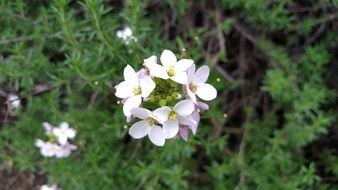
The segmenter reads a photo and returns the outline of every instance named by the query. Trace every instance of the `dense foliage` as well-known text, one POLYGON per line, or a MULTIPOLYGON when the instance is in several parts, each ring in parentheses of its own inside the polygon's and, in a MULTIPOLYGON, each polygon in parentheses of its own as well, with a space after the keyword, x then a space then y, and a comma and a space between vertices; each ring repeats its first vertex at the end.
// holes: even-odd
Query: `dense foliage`
POLYGON ((338 131, 337 127, 338 53, 338 0, 281 0, 277 1, 255 0, 188 1, 86 0, 81 1, 61 0, 50 1, 44 0, 1 0, 0 5, 0 126, 0 162, 2 168, 33 173, 37 176, 48 176, 48 183, 56 183, 63 189, 256 189, 338 189, 338 131), (197 134, 189 136, 188 143, 179 138, 167 142, 163 148, 156 147, 147 140, 137 140, 130 138, 121 106, 114 95, 114 86, 123 78, 122 69, 128 64, 138 69, 142 68, 143 60, 153 54, 159 55, 165 49, 170 49, 182 58, 192 58, 197 65, 207 64, 212 70, 208 81, 218 89, 218 97, 209 104, 210 108, 203 116, 197 134), (79 147, 70 157, 62 159, 42 157, 33 142, 44 135, 42 122, 49 122, 57 125, 66 120, 78 133, 73 142, 79 147), (8 93, 17 94, 21 99, 21 106, 15 116, 9 115, 6 99, 8 93), (127 44, 116 36, 116 31, 126 26, 131 27, 137 40, 127 44))

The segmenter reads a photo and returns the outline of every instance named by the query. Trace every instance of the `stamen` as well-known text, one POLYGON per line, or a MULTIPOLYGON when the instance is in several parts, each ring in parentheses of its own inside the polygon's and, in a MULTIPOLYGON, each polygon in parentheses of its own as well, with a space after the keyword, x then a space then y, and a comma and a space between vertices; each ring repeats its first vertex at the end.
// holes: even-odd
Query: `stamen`
POLYGON ((141 88, 140 86, 137 86, 133 88, 133 93, 136 95, 140 95, 142 93, 141 88))
POLYGON ((149 126, 153 126, 154 125, 156 121, 152 118, 148 118, 147 121, 147 122, 149 126))
POLYGON ((170 120, 175 120, 176 118, 176 112, 172 111, 168 114, 170 115, 168 116, 170 120))
POLYGON ((176 73, 173 65, 171 65, 167 71, 167 73, 169 77, 173 77, 176 73))
POLYGON ((189 86, 190 90, 193 92, 195 92, 197 90, 197 86, 191 83, 189 86))

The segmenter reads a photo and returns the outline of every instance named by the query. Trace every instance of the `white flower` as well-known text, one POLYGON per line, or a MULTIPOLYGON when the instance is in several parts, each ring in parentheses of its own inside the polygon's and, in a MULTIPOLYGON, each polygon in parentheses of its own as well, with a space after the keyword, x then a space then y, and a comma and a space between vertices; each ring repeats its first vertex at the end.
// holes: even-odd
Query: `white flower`
POLYGON ((133 33, 130 27, 126 26, 128 27, 123 28, 125 29, 119 30, 116 32, 116 36, 124 41, 126 45, 127 43, 127 46, 130 42, 130 41, 134 39, 136 42, 137 40, 133 35, 133 33))
POLYGON ((193 121, 187 117, 192 114, 195 108, 194 103, 190 100, 184 100, 179 102, 172 108, 166 106, 156 109, 153 113, 159 120, 164 122, 163 127, 164 134, 167 139, 172 138, 177 135, 177 134, 179 130, 179 126, 180 124, 185 125, 193 125, 193 121))
POLYGON ((153 90, 154 90, 156 85, 149 75, 146 75, 141 78, 138 78, 138 76, 134 69, 129 65, 127 65, 124 70, 124 77, 125 81, 122 82, 116 86, 116 91, 115 95, 120 98, 126 99, 124 103, 123 108, 124 115, 128 117, 132 115, 130 111, 134 108, 138 108, 142 101, 142 97, 144 98, 148 97, 153 90))
POLYGON ((189 59, 182 59, 178 61, 172 51, 168 50, 164 50, 162 53, 160 58, 162 65, 157 64, 157 61, 156 56, 152 56, 149 58, 144 60, 144 62, 145 66, 149 69, 150 73, 150 75, 156 77, 164 79, 169 79, 169 78, 174 81, 181 84, 186 84, 187 82, 187 73, 185 72, 194 62, 193 60, 189 59))
POLYGON ((51 157, 55 156, 56 152, 59 150, 60 146, 54 143, 48 142, 50 141, 45 142, 39 139, 37 139, 35 143, 35 146, 39 148, 40 148, 40 152, 42 156, 47 157, 51 157))
POLYGON ((56 184, 54 184, 51 186, 50 186, 46 184, 39 187, 41 188, 38 190, 62 190, 58 188, 56 184))
POLYGON ((66 122, 62 122, 59 127, 60 128, 55 128, 53 129, 53 133, 57 138, 59 143, 62 145, 66 143, 68 139, 70 139, 74 138, 76 134, 76 130, 72 128, 69 128, 69 124, 66 122))
POLYGON ((64 144, 60 146, 60 147, 57 151, 55 155, 58 158, 62 158, 67 157, 72 153, 70 152, 77 149, 77 146, 69 143, 68 142, 64 144))
POLYGON ((8 97, 8 101, 12 109, 13 108, 15 109, 19 107, 21 102, 20 101, 19 97, 13 94, 9 94, 8 97))
POLYGON ((195 74, 195 65, 192 65, 188 70, 187 75, 188 73, 188 77, 186 87, 187 92, 189 97, 197 104, 196 95, 200 98, 206 101, 209 101, 215 99, 217 95, 217 91, 216 90, 212 85, 205 83, 207 81, 210 71, 208 66, 203 66, 198 69, 195 74))
POLYGON ((152 143, 153 143, 158 146, 163 146, 165 142, 165 137, 163 129, 158 125, 158 121, 157 119, 152 112, 146 109, 142 108, 135 108, 131 111, 133 115, 134 116, 143 120, 139 121, 132 125, 130 129, 129 128, 129 133, 133 138, 138 139, 145 137, 147 134, 152 143))

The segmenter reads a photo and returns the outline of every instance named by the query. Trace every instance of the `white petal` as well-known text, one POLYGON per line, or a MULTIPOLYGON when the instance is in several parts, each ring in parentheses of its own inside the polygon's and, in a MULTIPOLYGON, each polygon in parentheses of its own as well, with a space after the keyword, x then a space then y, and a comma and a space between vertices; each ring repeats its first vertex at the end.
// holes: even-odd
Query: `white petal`
POLYGON ((115 96, 119 97, 120 98, 127 98, 134 95, 133 90, 133 89, 135 86, 134 84, 127 81, 124 81, 122 82, 116 86, 116 91, 115 96))
POLYGON ((63 145, 63 144, 67 143, 68 138, 67 137, 67 136, 63 134, 64 135, 61 135, 57 136, 57 139, 59 143, 63 145))
POLYGON ((181 115, 177 116, 178 122, 183 125, 187 125, 188 126, 196 124, 194 123, 196 122, 191 119, 185 116, 179 116, 181 115))
POLYGON ((185 72, 176 72, 176 74, 172 77, 170 77, 172 80, 180 84, 187 84, 187 73, 185 72))
POLYGON ((56 136, 58 136, 62 135, 62 130, 59 128, 54 128, 53 130, 53 134, 56 136))
POLYGON ((122 30, 118 30, 116 33, 116 36, 119 38, 123 38, 123 31, 122 30))
POLYGON ((144 65, 148 66, 147 65, 157 64, 157 57, 154 55, 146 59, 144 59, 144 65))
POLYGON ((192 64, 187 71, 187 79, 188 83, 186 84, 190 84, 192 81, 194 77, 195 69, 195 64, 192 64))
POLYGON ((60 129, 63 130, 67 130, 69 128, 69 124, 66 122, 62 122, 59 126, 60 129))
POLYGON ((187 71, 188 68, 194 64, 194 61, 190 59, 182 59, 175 64, 175 68, 180 71, 187 71))
POLYGON ((128 98, 123 106, 123 112, 125 116, 130 116, 131 114, 131 110, 134 108, 138 108, 141 103, 142 99, 140 95, 136 96, 133 96, 128 98))
POLYGON ((131 126, 131 128, 129 130, 129 135, 136 139, 139 139, 144 137, 148 134, 149 130, 149 126, 146 120, 142 120, 142 121, 137 122, 131 126))
POLYGON ((200 115, 199 112, 195 111, 197 112, 192 113, 189 117, 194 123, 193 125, 189 125, 190 129, 191 129, 193 134, 195 135, 196 134, 200 119, 200 115))
POLYGON ((152 76, 164 79, 168 79, 169 77, 167 73, 165 68, 163 66, 156 64, 147 64, 145 65, 149 70, 149 74, 152 76))
POLYGON ((179 130, 179 125, 178 120, 174 119, 176 120, 170 120, 166 121, 164 125, 163 124, 163 129, 165 136, 166 139, 168 139, 172 138, 176 136, 179 130))
POLYGON ((152 80, 150 76, 147 76, 143 77, 140 81, 141 92, 142 92, 141 96, 145 98, 148 97, 155 88, 156 86, 155 82, 152 80))
POLYGON ((162 107, 157 109, 153 111, 154 116, 158 119, 157 120, 163 123, 168 120, 168 116, 171 110, 169 107, 165 106, 162 107))
POLYGON ((200 98, 206 101, 209 101, 215 99, 217 96, 217 92, 215 88, 212 85, 208 84, 207 84, 203 83, 205 84, 200 84, 197 86, 197 90, 195 92, 196 95, 200 98))
POLYGON ((168 50, 164 50, 161 55, 160 59, 163 66, 167 69, 172 65, 175 65, 177 61, 176 57, 172 51, 168 50))
POLYGON ((186 90, 189 98, 194 102, 197 103, 196 96, 190 89, 189 86, 186 86, 186 90))
POLYGON ((35 142, 35 146, 39 148, 42 148, 45 144, 45 142, 40 139, 37 139, 35 142))
POLYGON ((124 69, 124 77, 125 81, 127 81, 136 85, 138 84, 138 81, 137 74, 133 68, 129 65, 127 65, 124 69))
POLYGON ((132 36, 132 31, 130 27, 125 27, 123 31, 124 35, 124 36, 128 37, 132 36))
POLYGON ((207 81, 210 71, 209 67, 207 66, 203 66, 199 68, 196 72, 194 76, 193 83, 197 84, 200 83, 205 83, 207 81))
POLYGON ((76 130, 71 128, 67 130, 66 133, 67 137, 70 138, 74 138, 76 134, 76 130))
POLYGON ((193 102, 190 100, 184 100, 179 102, 174 106, 173 110, 177 113, 182 116, 187 116, 191 114, 194 110, 195 107, 193 102))
POLYGON ((151 140, 152 143, 158 146, 163 146, 165 142, 165 138, 163 130, 160 126, 155 125, 151 127, 148 135, 150 140, 151 140))
POLYGON ((144 108, 133 108, 131 111, 132 115, 141 119, 145 119, 150 117, 151 113, 152 112, 144 108))

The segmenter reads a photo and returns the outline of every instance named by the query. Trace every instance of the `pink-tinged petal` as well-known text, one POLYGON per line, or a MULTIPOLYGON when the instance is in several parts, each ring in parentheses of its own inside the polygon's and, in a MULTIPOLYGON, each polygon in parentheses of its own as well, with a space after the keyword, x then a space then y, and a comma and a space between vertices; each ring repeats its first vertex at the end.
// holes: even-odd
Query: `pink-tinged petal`
POLYGON ((188 116, 193 112, 195 107, 193 102, 189 99, 187 100, 183 100, 179 102, 174 106, 173 110, 177 113, 182 116, 188 116))
POLYGON ((133 68, 129 65, 127 65, 124 69, 124 77, 125 81, 129 81, 128 82, 133 84, 136 85, 138 84, 138 79, 137 74, 133 68))
POLYGON ((212 85, 208 84, 200 84, 197 86, 197 90, 195 92, 196 95, 200 98, 206 101, 209 101, 215 99, 217 96, 217 92, 216 90, 212 85))
POLYGON ((188 126, 193 125, 197 122, 193 120, 192 119, 185 116, 182 116, 178 115, 177 118, 178 122, 183 125, 187 125, 188 126))
POLYGON ((187 71, 187 84, 189 85, 192 81, 194 77, 195 69, 195 64, 192 64, 187 71))
POLYGON ((152 112, 144 108, 133 108, 131 111, 131 112, 133 116, 141 119, 145 119, 149 118, 152 113, 150 113, 152 112))
POLYGON ((193 122, 194 120, 194 124, 193 125, 189 125, 190 129, 191 129, 193 134, 195 135, 197 131, 198 126, 200 121, 200 116, 199 112, 195 111, 197 112, 193 112, 189 117, 193 122))
POLYGON ((174 120, 170 120, 170 119, 164 123, 163 128, 164 134, 166 139, 168 139, 172 138, 176 136, 179 130, 179 124, 177 120, 176 119, 174 120))
POLYGON ((66 122, 62 122, 59 126, 60 129, 63 130, 67 130, 69 128, 69 124, 66 122))
POLYGON ((148 136, 151 142, 157 146, 163 146, 165 143, 165 136, 163 130, 160 126, 155 125, 151 127, 150 126, 150 130, 148 136))
POLYGON ((124 81, 122 82, 116 86, 116 91, 115 96, 119 97, 120 98, 127 98, 134 95, 133 89, 135 86, 134 84, 127 81, 124 81))
POLYGON ((178 61, 175 65, 175 69, 182 72, 183 71, 187 71, 189 67, 193 65, 194 63, 194 61, 190 59, 182 59, 178 61))
POLYGON ((173 65, 177 63, 177 61, 176 57, 172 51, 168 50, 164 50, 161 55, 160 58, 162 65, 167 69, 171 66, 175 66, 173 65))
POLYGON ((187 93, 189 98, 195 103, 197 103, 196 95, 191 91, 188 85, 187 84, 186 89, 187 93))
POLYGON ((187 84, 187 76, 186 72, 177 72, 174 76, 170 77, 170 79, 180 84, 187 84))
POLYGON ((188 141, 189 132, 189 128, 186 126, 183 125, 179 127, 179 133, 183 140, 188 141))
POLYGON ((146 59, 144 59, 144 65, 147 65, 145 66, 150 65, 157 64, 157 57, 154 55, 146 59))
POLYGON ((171 109, 169 107, 165 106, 162 107, 157 109, 153 111, 153 114, 159 122, 163 123, 168 120, 168 116, 171 111, 171 109))
POLYGON ((126 122, 129 123, 133 118, 133 116, 131 115, 126 117, 126 122))
POLYGON ((149 74, 152 76, 164 79, 168 79, 169 77, 167 73, 165 68, 163 66, 156 64, 146 64, 146 66, 149 70, 149 74))
POLYGON ((140 95, 136 96, 133 96, 128 98, 123 106, 123 112, 125 116, 130 116, 131 114, 131 110, 134 108, 136 108, 140 106, 142 99, 140 95))
POLYGON ((42 148, 45 144, 45 142, 40 139, 37 139, 35 142, 35 146, 39 148, 42 148))
POLYGON ((201 110, 208 110, 209 108, 208 104, 201 102, 197 102, 197 108, 201 110))
POLYGON ((155 88, 156 86, 155 82, 152 80, 150 76, 146 76, 140 80, 140 85, 142 94, 140 95, 145 98, 148 97, 155 88))
POLYGON ((149 130, 149 126, 146 120, 142 120, 142 121, 137 122, 131 126, 131 128, 129 130, 129 135, 136 139, 139 139, 144 137, 148 134, 149 130))
POLYGON ((193 82, 194 84, 205 83, 207 80, 209 76, 210 70, 208 66, 203 66, 199 68, 196 72, 194 76, 193 82))
POLYGON ((143 77, 148 76, 147 71, 144 69, 142 69, 138 71, 137 74, 138 79, 142 79, 143 77))
POLYGON ((43 125, 43 126, 45 130, 46 135, 50 135, 52 132, 54 127, 50 124, 48 122, 44 122, 43 125))

